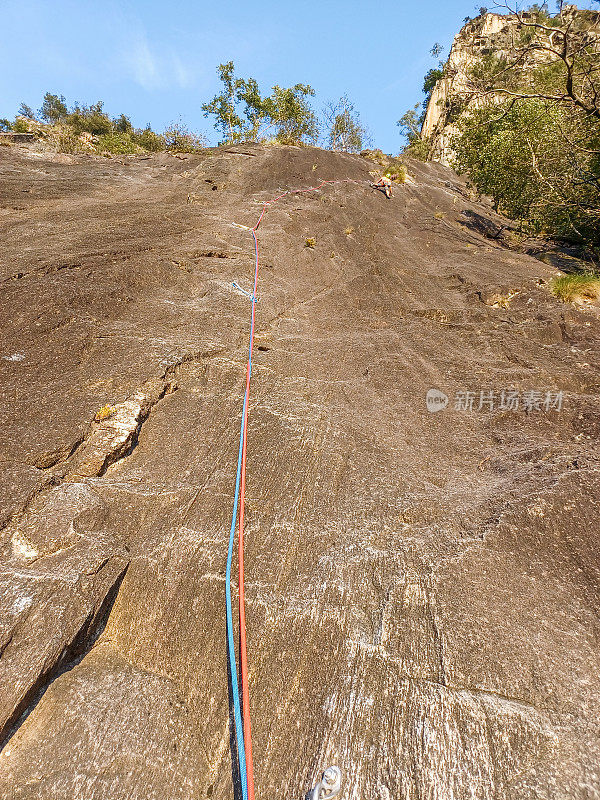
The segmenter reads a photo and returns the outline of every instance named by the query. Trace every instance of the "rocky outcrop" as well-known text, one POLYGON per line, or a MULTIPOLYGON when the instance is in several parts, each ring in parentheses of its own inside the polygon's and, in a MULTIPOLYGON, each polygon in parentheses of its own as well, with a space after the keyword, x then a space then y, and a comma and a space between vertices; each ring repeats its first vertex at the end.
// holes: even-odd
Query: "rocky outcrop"
POLYGON ((5 244, 0 253, 1 371, 0 532, 2 567, 0 798, 70 800, 234 797, 224 615, 224 577, 247 353, 249 299, 240 290, 252 286, 252 226, 264 202, 283 190, 329 179, 354 179, 312 194, 291 195, 270 208, 259 231, 262 258, 248 444, 246 590, 254 755, 258 797, 301 798, 325 766, 335 762, 344 772, 344 798, 588 800, 600 796, 599 541, 600 322, 597 307, 573 308, 559 303, 546 288, 552 268, 504 246, 505 221, 471 197, 463 181, 440 164, 408 163, 409 178, 389 200, 368 186, 372 161, 315 149, 245 145, 193 155, 112 158, 40 154, 15 147, 0 149, 0 223, 5 244), (446 407, 431 414, 425 400, 431 388, 448 397, 446 407))
MULTIPOLYGON (((452 138, 458 131, 456 123, 459 116, 486 103, 498 102, 503 96, 490 94, 483 98, 474 89, 468 74, 489 55, 505 58, 512 62, 516 61, 517 69, 523 74, 525 84, 528 75, 541 63, 549 57, 544 47, 555 34, 538 30, 534 33, 541 46, 530 48, 522 59, 516 60, 517 51, 522 49, 520 35, 523 31, 522 21, 530 22, 536 19, 535 12, 524 11, 517 14, 486 13, 467 21, 455 37, 441 78, 436 82, 428 101, 420 135, 430 144, 430 156, 434 160, 450 166, 452 162, 452 138)), ((565 4, 557 18, 565 25, 585 14, 586 24, 593 20, 600 31, 600 13, 580 10, 575 6, 565 4)))

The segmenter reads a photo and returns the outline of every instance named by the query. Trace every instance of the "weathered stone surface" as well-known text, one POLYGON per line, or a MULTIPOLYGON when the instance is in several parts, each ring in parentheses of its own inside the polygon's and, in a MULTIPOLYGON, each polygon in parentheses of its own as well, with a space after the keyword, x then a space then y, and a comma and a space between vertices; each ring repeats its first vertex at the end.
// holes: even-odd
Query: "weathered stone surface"
POLYGON ((597 308, 573 309, 556 301, 541 282, 553 274, 548 265, 505 249, 496 234, 506 222, 470 199, 462 181, 441 165, 409 164, 410 179, 390 201, 368 188, 370 161, 308 148, 263 148, 248 144, 196 156, 113 159, 35 155, 12 148, 0 153, 2 359, 2 508, 2 707, 6 743, 0 757, 1 799, 225 798, 233 796, 224 621, 224 569, 235 472, 250 305, 231 283, 251 288, 252 237, 234 224, 254 224, 262 202, 284 189, 345 177, 360 181, 285 199, 270 209, 259 231, 262 257, 248 445, 246 592, 256 777, 258 797, 302 797, 325 765, 336 762, 344 770, 346 799, 600 798, 598 607, 600 325, 597 308), (424 396, 431 387, 447 392, 512 389, 564 392, 562 410, 477 410, 427 412, 424 396))

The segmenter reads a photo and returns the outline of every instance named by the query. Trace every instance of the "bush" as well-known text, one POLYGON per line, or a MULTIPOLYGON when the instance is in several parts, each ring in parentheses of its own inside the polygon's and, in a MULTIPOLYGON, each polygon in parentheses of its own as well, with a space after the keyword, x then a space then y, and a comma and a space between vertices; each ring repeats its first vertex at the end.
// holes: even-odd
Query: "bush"
POLYGON ((405 166, 399 159, 391 158, 388 166, 384 173, 385 176, 398 183, 403 183, 406 181, 407 173, 405 166))
POLYGON ((58 152, 71 154, 85 152, 89 152, 89 148, 86 147, 77 134, 67 127, 66 127, 59 130, 58 135, 56 138, 58 152))
POLYGON ((114 416, 117 412, 117 407, 107 404, 101 407, 94 417, 94 422, 101 422, 114 416))
POLYGON ((99 101, 88 106, 76 103, 69 112, 64 96, 46 92, 39 115, 47 124, 38 121, 30 107, 21 103, 20 112, 12 123, 9 119, 0 119, 0 131, 31 132, 38 138, 44 138, 55 144, 59 151, 67 153, 96 152, 108 152, 116 154, 129 154, 164 151, 167 147, 174 152, 195 152, 206 145, 201 136, 189 131, 180 123, 172 125, 163 135, 155 133, 149 125, 144 129, 134 129, 130 118, 124 113, 113 119, 104 111, 103 102, 99 101))
POLYGON ((30 126, 28 120, 21 116, 17 116, 12 126, 12 130, 17 133, 26 133, 30 131, 30 126))
POLYGON ((426 161, 429 159, 431 147, 431 143, 426 139, 419 138, 414 140, 403 149, 403 155, 422 161, 426 161))
POLYGON ((432 68, 425 74, 422 90, 428 98, 431 94, 438 80, 444 77, 444 72, 442 68, 432 68))
POLYGON ((386 166, 388 162, 388 157, 384 154, 382 150, 378 149, 368 149, 361 151, 360 155, 365 158, 378 164, 381 166, 386 166))
POLYGON ((164 132, 163 136, 165 143, 166 150, 170 152, 191 153, 200 151, 205 148, 206 144, 204 138, 199 134, 192 132, 180 121, 178 123, 174 123, 168 128, 164 132))
POLYGON ((74 131, 77 135, 86 132, 99 136, 106 135, 112 132, 113 124, 107 114, 103 112, 103 102, 100 101, 89 107, 76 105, 71 113, 66 116, 65 121, 74 131))
POLYGON ((384 175, 397 183, 404 183, 407 176, 406 168, 401 158, 384 154, 382 150, 378 149, 372 150, 365 150, 360 153, 361 156, 377 164, 384 169, 384 175))
POLYGON ((119 117, 113 120, 113 124, 114 128, 117 132, 124 133, 133 133, 133 127, 129 117, 122 113, 119 117))
POLYGON ((97 149, 100 152, 107 151, 114 154, 130 154, 139 153, 141 149, 134 141, 129 133, 119 132, 112 133, 103 135, 98 138, 97 149))
POLYGON ((129 135, 135 143, 148 152, 155 152, 164 151, 166 148, 166 144, 165 137, 152 131, 149 126, 141 131, 135 131, 129 135))

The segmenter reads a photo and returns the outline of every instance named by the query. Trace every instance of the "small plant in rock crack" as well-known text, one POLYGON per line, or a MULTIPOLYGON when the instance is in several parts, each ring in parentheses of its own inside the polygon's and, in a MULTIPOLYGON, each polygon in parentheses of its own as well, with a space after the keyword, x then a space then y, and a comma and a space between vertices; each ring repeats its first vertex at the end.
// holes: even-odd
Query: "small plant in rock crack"
POLYGON ((116 407, 107 404, 100 408, 94 417, 94 422, 100 422, 105 420, 113 416, 117 411, 116 407))
POLYGON ((344 231, 344 233, 347 235, 351 235, 353 232, 354 234, 354 229, 352 226, 348 226, 344 231))
POLYGON ((314 238, 306 238, 305 243, 305 247, 310 248, 314 248, 316 244, 316 239, 314 238))

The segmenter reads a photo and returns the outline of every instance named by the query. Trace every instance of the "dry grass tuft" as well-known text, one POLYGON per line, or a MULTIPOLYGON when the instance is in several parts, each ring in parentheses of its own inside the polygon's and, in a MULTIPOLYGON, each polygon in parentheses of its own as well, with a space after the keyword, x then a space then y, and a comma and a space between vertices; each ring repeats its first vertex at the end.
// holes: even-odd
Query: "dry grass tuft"
POLYGON ((497 292, 491 294, 484 299, 485 304, 493 308, 499 308, 508 309, 512 300, 519 295, 519 291, 513 290, 508 290, 508 292, 504 294, 497 292))
POLYGON ((311 237, 312 238, 307 238, 305 241, 305 247, 310 248, 314 248, 316 244, 316 239, 311 237))
POLYGON ((562 274, 550 281, 550 287, 553 294, 564 303, 588 303, 600 300, 600 277, 593 273, 562 274))

